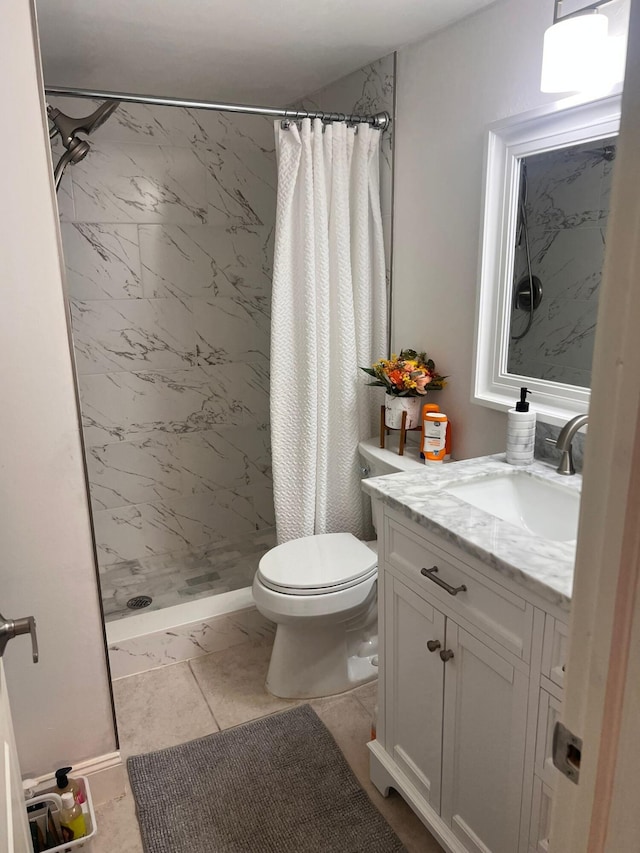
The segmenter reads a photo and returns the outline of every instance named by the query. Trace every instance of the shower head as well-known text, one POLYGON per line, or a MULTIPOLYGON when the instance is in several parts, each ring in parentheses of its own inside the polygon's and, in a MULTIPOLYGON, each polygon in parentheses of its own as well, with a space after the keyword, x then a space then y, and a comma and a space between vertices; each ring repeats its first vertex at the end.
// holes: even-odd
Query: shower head
POLYGON ((105 101, 89 116, 82 118, 74 118, 66 115, 56 108, 47 105, 47 113, 52 125, 49 132, 50 140, 59 134, 66 150, 56 165, 54 172, 55 189, 57 193, 65 168, 69 163, 74 164, 84 159, 90 150, 90 145, 86 140, 79 137, 79 133, 90 135, 107 120, 119 105, 120 101, 105 101))
POLYGON ((58 190, 63 173, 67 165, 77 163, 84 159, 90 150, 90 146, 88 142, 77 137, 73 137, 69 146, 56 165, 54 172, 54 179, 56 191, 58 190))
POLYGON ((56 108, 47 105, 48 116, 53 124, 51 135, 54 136, 59 133, 64 146, 69 149, 71 142, 78 133, 90 135, 107 120, 119 105, 119 101, 105 101, 91 114, 83 118, 74 118, 66 115, 56 108))
POLYGON ((70 155, 69 162, 74 164, 81 161, 88 153, 90 149, 90 145, 87 141, 74 136, 68 148, 67 153, 70 155))

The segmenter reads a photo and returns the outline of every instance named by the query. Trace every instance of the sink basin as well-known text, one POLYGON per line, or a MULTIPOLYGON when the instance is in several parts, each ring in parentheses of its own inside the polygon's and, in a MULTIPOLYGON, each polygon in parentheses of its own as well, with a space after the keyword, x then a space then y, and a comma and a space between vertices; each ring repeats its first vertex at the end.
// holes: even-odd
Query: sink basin
POLYGON ((490 514, 543 538, 558 541, 572 541, 577 538, 580 498, 579 493, 552 482, 545 481, 521 472, 515 472, 488 477, 470 482, 456 484, 446 488, 446 492, 490 514))

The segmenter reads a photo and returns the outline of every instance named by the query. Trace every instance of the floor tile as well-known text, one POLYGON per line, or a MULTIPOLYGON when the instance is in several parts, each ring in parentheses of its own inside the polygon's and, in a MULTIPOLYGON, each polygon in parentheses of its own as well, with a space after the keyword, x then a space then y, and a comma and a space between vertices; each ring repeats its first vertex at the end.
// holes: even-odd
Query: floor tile
MULTIPOLYGON (((244 644, 195 659, 115 681, 116 710, 123 754, 127 755, 161 748, 183 742, 217 730, 240 724, 298 704, 271 696, 264 687, 271 651, 271 635, 258 633, 255 638, 244 644)), ((377 683, 373 682, 343 695, 314 700, 310 703, 332 734, 363 788, 403 842, 408 853, 442 853, 441 848, 400 796, 393 791, 387 799, 381 796, 369 779, 369 756, 367 745, 370 736, 371 712, 377 701, 377 683)), ((122 798, 99 807, 97 814, 99 834, 94 853, 106 853, 116 849, 121 853, 141 853, 142 849, 132 795, 127 785, 127 794, 122 798)))
POLYGON ((376 708, 378 704, 378 681, 377 679, 353 690, 350 694, 358 699, 368 713, 373 717, 376 708))
POLYGON ((185 742, 217 731, 218 727, 187 663, 183 662, 117 680, 113 684, 121 753, 125 756, 153 751, 185 742))
POLYGON ((271 652, 271 645, 246 643, 241 646, 192 660, 190 666, 219 726, 223 729, 246 722, 282 709, 294 706, 296 702, 276 698, 266 691, 265 683, 271 652))
POLYGON ((137 853, 143 853, 143 848, 138 823, 135 812, 135 803, 131 792, 128 786, 124 796, 101 805, 96 808, 96 822, 98 831, 91 848, 91 853, 137 853))
POLYGON ((393 791, 387 799, 379 793, 369 778, 369 753, 366 745, 369 740, 371 717, 352 692, 351 694, 312 700, 311 705, 332 734, 359 782, 374 804, 383 815, 402 841, 409 853, 442 853, 442 849, 402 798, 393 791))

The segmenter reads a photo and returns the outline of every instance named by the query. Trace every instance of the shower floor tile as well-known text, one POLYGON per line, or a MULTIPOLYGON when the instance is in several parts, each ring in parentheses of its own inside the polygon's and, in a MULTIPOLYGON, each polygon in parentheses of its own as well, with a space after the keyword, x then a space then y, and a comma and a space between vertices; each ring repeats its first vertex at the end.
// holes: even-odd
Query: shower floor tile
POLYGON ((276 544, 275 529, 270 528, 247 535, 242 538, 191 550, 117 563, 100 569, 101 586, 105 620, 109 622, 141 612, 126 606, 129 599, 139 596, 150 596, 153 602, 143 611, 156 610, 204 597, 245 587, 251 586, 260 558, 276 544))

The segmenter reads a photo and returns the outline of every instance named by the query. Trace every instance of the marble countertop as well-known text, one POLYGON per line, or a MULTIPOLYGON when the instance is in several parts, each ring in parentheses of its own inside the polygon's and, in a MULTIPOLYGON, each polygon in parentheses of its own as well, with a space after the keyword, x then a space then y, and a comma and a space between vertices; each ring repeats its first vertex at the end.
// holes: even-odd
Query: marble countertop
POLYGON ((566 610, 570 607, 573 582, 576 543, 555 541, 545 539, 477 508, 446 491, 450 486, 503 474, 523 472, 530 476, 554 482, 580 494, 582 483, 580 474, 570 477, 559 475, 549 463, 537 461, 525 467, 514 467, 506 463, 504 453, 440 465, 426 465, 424 471, 400 473, 362 480, 362 487, 365 492, 405 515, 420 526, 482 561, 500 573, 520 583, 548 601, 566 610))

